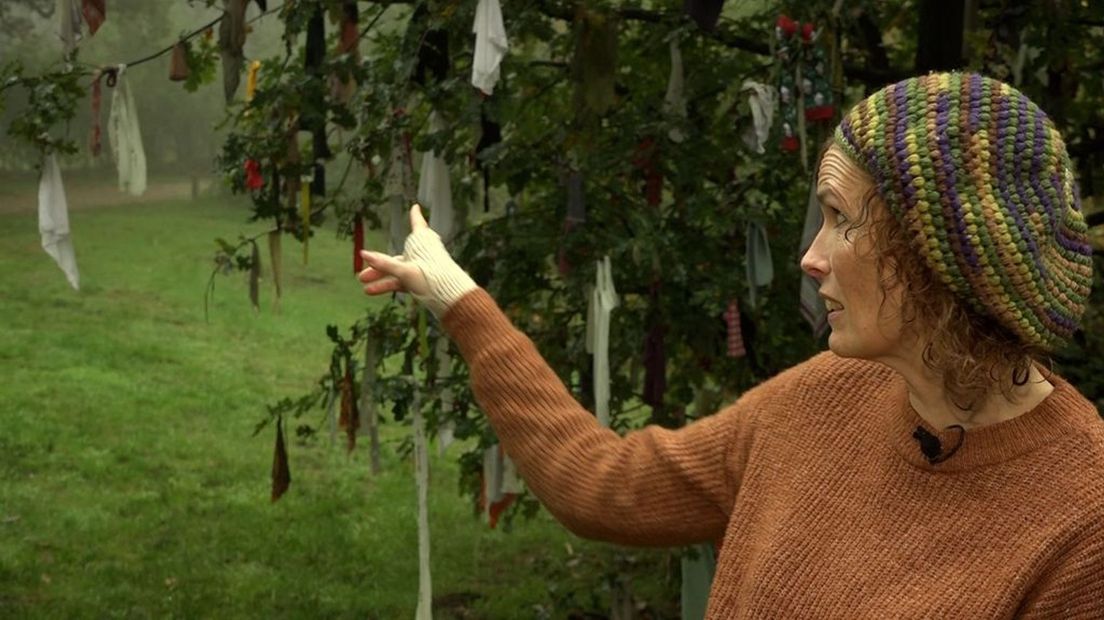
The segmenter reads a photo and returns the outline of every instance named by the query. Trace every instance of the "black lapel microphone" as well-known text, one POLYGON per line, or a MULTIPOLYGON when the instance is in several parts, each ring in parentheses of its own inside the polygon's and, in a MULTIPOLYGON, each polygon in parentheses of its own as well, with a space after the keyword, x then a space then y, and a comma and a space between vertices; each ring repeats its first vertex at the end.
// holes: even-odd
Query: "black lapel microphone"
POLYGON ((915 431, 912 436, 917 440, 921 451, 930 464, 935 464, 943 462, 952 456, 961 446, 964 440, 965 430, 963 426, 955 424, 947 428, 956 428, 960 430, 958 441, 954 447, 944 454, 940 440, 921 426, 917 426, 915 431))

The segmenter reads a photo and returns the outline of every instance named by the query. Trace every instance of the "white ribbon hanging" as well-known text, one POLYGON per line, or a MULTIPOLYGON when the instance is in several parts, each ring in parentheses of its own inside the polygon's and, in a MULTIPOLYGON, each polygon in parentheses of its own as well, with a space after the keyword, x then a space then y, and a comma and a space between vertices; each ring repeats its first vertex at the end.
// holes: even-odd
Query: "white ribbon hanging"
POLYGON ((681 562, 682 583, 681 590, 681 620, 702 620, 705 616, 708 598, 715 571, 715 558, 712 544, 699 544, 693 546, 696 557, 692 558, 687 555, 682 555, 681 562))
MULTIPOLYGON (((421 205, 430 209, 430 226, 447 244, 453 233, 453 221, 454 215, 448 165, 444 158, 434 150, 423 154, 420 171, 417 199, 421 205)), ((444 123, 437 112, 433 111, 430 116, 430 131, 436 135, 445 130, 444 123)))
POLYGON ((492 94, 500 76, 500 63, 508 48, 508 41, 504 26, 499 0, 479 0, 472 29, 476 37, 471 79, 472 85, 488 96, 492 94))
POLYGON ((412 405, 413 413, 415 470, 418 502, 417 511, 419 562, 419 591, 416 612, 416 620, 432 620, 432 585, 430 569, 430 543, 428 519, 428 454, 426 442, 424 419, 422 415, 417 389, 415 389, 412 405))
MULTIPOLYGON (((442 337, 438 339, 435 351, 435 357, 437 365, 437 375, 438 381, 445 382, 451 377, 451 362, 448 350, 448 338, 442 337)), ((454 423, 450 420, 440 426, 438 432, 438 452, 443 455, 454 439, 454 423)), ((452 410, 453 402, 453 396, 452 389, 446 386, 441 389, 441 396, 442 410, 446 415, 452 410)))
MULTIPOLYGON (((685 120, 687 114, 684 81, 684 74, 682 56, 677 38, 672 38, 670 42, 671 69, 664 104, 664 112, 669 115, 673 115, 685 120)), ((669 138, 675 142, 682 142, 685 137, 681 129, 675 128, 669 131, 669 138)))
POLYGON ((586 348, 593 356, 595 411, 596 417, 602 426, 608 427, 610 422, 609 404, 610 392, 610 377, 609 348, 611 313, 619 304, 619 299, 614 286, 610 259, 607 255, 597 265, 595 286, 590 293, 590 301, 588 305, 588 320, 586 340, 586 348))
POLYGON ((518 473, 515 464, 502 449, 500 444, 495 444, 485 449, 483 456, 484 512, 484 518, 487 522, 491 522, 491 510, 494 505, 500 502, 508 495, 517 495, 522 493, 524 489, 523 482, 518 473))
POLYGON ((112 99, 112 106, 108 126, 109 143, 117 164, 120 190, 138 196, 143 195, 147 185, 147 172, 146 161, 136 109, 133 97, 125 78, 126 64, 120 64, 117 69, 116 84, 112 99))
POLYGON ((773 263, 770 249, 767 229, 762 223, 756 220, 749 220, 747 224, 746 273, 750 307, 755 308, 759 307, 758 289, 769 285, 773 279, 773 263))
POLYGON ((503 457, 499 444, 494 444, 485 449, 483 457, 483 474, 484 496, 483 517, 486 522, 490 522, 492 506, 501 501, 504 495, 503 488, 503 457))
POLYGON ((758 154, 765 153, 765 145, 768 139, 777 105, 777 94, 775 89, 764 84, 756 82, 750 79, 745 79, 741 86, 741 91, 749 91, 748 102, 752 117, 752 125, 747 128, 742 137, 744 142, 758 154))
POLYGON ((79 0, 58 0, 56 7, 60 20, 60 30, 59 35, 62 41, 66 57, 76 48, 78 42, 83 38, 82 29, 83 18, 79 0))
POLYGON ((388 174, 385 180, 385 190, 387 197, 387 203, 389 227, 389 254, 398 255, 403 253, 405 240, 410 231, 408 218, 406 212, 409 206, 406 194, 406 177, 408 173, 402 138, 396 137, 393 141, 388 174))
POLYGON ((79 290, 79 276, 70 234, 67 200, 60 172, 55 156, 52 152, 44 158, 39 189, 39 227, 42 247, 55 261, 65 274, 68 281, 74 289, 79 290))

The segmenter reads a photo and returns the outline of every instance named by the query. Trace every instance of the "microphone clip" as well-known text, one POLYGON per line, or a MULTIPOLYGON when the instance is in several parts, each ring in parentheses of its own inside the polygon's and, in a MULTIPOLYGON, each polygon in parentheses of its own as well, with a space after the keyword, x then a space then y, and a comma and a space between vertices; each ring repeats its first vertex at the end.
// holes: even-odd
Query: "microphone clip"
POLYGON ((946 460, 956 453, 963 443, 965 434, 965 428, 957 424, 947 428, 956 428, 960 431, 957 443, 944 455, 941 441, 922 426, 917 426, 912 437, 918 441, 920 450, 930 464, 937 464, 946 460))

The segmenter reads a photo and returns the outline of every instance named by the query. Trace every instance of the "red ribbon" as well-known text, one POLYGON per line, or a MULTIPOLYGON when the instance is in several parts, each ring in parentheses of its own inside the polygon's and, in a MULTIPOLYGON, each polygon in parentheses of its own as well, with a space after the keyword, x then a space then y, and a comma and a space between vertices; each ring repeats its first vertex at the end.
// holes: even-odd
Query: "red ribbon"
POLYGON ((91 116, 92 122, 90 140, 90 149, 93 156, 98 156, 102 149, 101 111, 102 91, 101 80, 102 72, 97 71, 92 77, 90 100, 91 104, 91 116))
POLYGON ((94 35, 105 20, 106 16, 106 0, 82 0, 82 12, 85 22, 88 24, 90 35, 94 35))
POLYGON ((364 231, 362 218, 358 213, 354 219, 353 237, 354 243, 353 257, 354 273, 360 273, 364 268, 361 252, 364 248, 364 231))
POLYGON ((260 169, 260 163, 253 159, 247 159, 244 164, 246 176, 245 183, 246 187, 251 190, 258 190, 263 187, 264 181, 260 169))

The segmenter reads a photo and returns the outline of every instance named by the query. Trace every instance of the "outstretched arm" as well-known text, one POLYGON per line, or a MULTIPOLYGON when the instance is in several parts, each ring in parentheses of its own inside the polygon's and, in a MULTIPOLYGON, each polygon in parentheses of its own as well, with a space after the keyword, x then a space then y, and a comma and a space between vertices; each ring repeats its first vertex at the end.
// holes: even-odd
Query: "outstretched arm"
POLYGON ((411 212, 412 231, 401 258, 366 252, 369 267, 360 276, 369 295, 396 290, 410 291, 440 317, 449 336, 456 342, 471 371, 473 391, 507 452, 535 494, 560 521, 579 535, 626 544, 663 546, 714 540, 722 536, 734 500, 743 463, 754 439, 752 413, 765 401, 768 388, 757 388, 728 409, 674 431, 653 426, 621 436, 599 425, 593 415, 578 404, 527 337, 514 327, 489 295, 481 289, 451 260, 436 234, 426 226, 417 206, 411 212))

